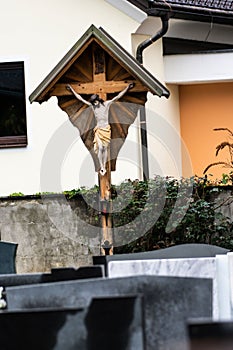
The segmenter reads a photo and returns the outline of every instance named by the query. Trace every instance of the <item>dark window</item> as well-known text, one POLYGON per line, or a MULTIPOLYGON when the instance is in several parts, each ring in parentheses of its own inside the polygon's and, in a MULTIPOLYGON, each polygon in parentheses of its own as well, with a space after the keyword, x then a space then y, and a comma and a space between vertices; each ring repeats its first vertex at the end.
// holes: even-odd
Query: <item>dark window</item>
POLYGON ((9 147, 25 147, 27 144, 26 111, 25 96, 24 67, 24 62, 11 62, 9 63, 0 63, 0 148, 9 147))

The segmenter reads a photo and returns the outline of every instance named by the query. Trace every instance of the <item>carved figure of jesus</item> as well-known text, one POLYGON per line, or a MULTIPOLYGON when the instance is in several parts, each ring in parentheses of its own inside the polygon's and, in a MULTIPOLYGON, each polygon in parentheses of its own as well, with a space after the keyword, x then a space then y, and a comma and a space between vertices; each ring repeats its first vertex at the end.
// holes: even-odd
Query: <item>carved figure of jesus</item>
POLYGON ((95 94, 91 96, 89 101, 85 100, 82 96, 75 92, 73 88, 69 85, 67 85, 67 89, 71 91, 78 100, 91 107, 93 110, 96 121, 96 126, 94 129, 94 151, 97 155, 100 165, 100 169, 99 173, 103 176, 106 172, 106 164, 108 156, 108 149, 111 139, 111 128, 109 122, 109 110, 112 103, 120 99, 128 90, 135 85, 131 82, 129 85, 111 100, 104 101, 98 96, 100 95, 95 94))

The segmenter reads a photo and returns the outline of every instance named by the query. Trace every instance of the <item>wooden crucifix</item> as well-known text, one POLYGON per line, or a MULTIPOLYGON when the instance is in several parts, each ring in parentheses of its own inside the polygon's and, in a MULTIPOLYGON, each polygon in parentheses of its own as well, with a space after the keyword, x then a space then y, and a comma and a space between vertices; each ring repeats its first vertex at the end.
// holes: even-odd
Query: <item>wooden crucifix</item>
MULTIPOLYGON (((109 243, 112 247, 113 240, 112 225, 111 181, 111 154, 110 150, 111 136, 111 128, 109 115, 111 105, 122 98, 128 91, 134 87, 134 82, 110 82, 106 80, 106 68, 104 51, 93 45, 92 56, 93 78, 93 82, 89 84, 85 83, 85 88, 81 87, 79 83, 67 84, 66 89, 74 95, 77 100, 89 107, 90 107, 94 114, 96 125, 93 130, 93 148, 98 160, 96 168, 99 175, 100 199, 101 225, 102 230, 103 248, 105 252, 112 253, 112 249, 109 248, 109 243), (79 93, 84 91, 86 95, 92 94, 91 95, 88 101, 79 93), (107 95, 112 92, 117 93, 112 99, 108 100, 107 95), (93 87, 95 87, 95 93, 91 94, 93 91, 93 87)), ((120 132, 118 136, 122 141, 122 131, 120 127, 120 132)), ((85 132, 86 136, 88 140, 89 133, 85 132)), ((86 141, 84 135, 83 140, 85 144, 86 141)), ((124 138, 127 136, 123 133, 124 138)))
POLYGON ((111 127, 109 123, 109 110, 112 103, 120 99, 134 84, 130 82, 127 87, 116 95, 113 99, 105 101, 101 97, 106 94, 107 93, 102 93, 100 98, 98 94, 91 95, 90 100, 86 101, 81 95, 77 93, 71 85, 67 85, 67 89, 72 92, 77 99, 92 108, 96 121, 96 126, 94 129, 94 138, 93 142, 94 150, 98 158, 99 164, 99 176, 100 198, 100 206, 102 229, 102 236, 105 243, 101 246, 107 254, 112 254, 112 246, 111 242, 113 241, 112 227, 111 184, 111 175, 110 154, 110 150, 109 146, 111 141, 111 127))
MULTIPOLYGON (((148 90, 154 95, 169 97, 169 91, 106 32, 101 28, 97 29, 93 24, 91 26, 29 97, 30 101, 42 103, 53 96, 57 97, 59 107, 67 113, 72 124, 78 128, 82 140, 93 158, 95 169, 99 176, 102 243, 110 242, 105 247, 105 251, 111 251, 113 241, 111 198, 111 171, 115 171, 118 154, 127 136, 129 127, 134 121, 138 114, 145 106, 148 90)), ((145 132, 145 120, 141 122, 141 131, 145 132)))

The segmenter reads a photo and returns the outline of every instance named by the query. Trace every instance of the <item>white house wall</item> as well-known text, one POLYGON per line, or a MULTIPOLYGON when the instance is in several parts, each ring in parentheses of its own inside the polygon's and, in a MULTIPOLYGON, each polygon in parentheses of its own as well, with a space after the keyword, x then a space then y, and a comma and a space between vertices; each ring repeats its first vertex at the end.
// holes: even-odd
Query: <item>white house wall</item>
POLYGON ((208 82, 216 82, 233 81, 233 51, 228 53, 222 53, 200 54, 176 55, 169 55, 164 57, 165 81, 170 84, 180 84, 208 82))
MULTIPOLYGON (((166 84, 171 94, 169 100, 159 99, 149 96, 147 104, 147 109, 148 130, 158 135, 152 140, 150 134, 148 137, 150 154, 157 160, 150 163, 150 176, 157 174, 170 175, 177 176, 181 175, 181 158, 180 153, 181 149, 183 165, 187 170, 185 176, 191 176, 193 172, 191 160, 185 144, 180 136, 179 86, 180 84, 199 83, 207 83, 233 81, 233 52, 184 55, 173 55, 163 56, 162 45, 161 38, 143 51, 143 63, 160 81, 166 84)), ((165 36, 170 37, 229 44, 233 44, 232 27, 210 23, 205 23, 189 21, 170 19, 168 31, 165 36)), ((133 48, 135 53, 139 42, 154 36, 161 28, 161 22, 160 18, 152 17, 148 17, 138 26, 137 30, 133 36, 133 48)))
MULTIPOLYGON (((200 83, 232 81, 233 77, 233 52, 223 52, 221 53, 206 53, 202 54, 170 55, 164 57, 164 79, 167 84, 177 84, 200 83)), ((218 24, 197 22, 171 19, 169 22, 169 29, 165 36, 170 37, 192 40, 233 45, 232 27, 218 24)))
MULTIPOLYGON (((69 50, 92 23, 97 27, 102 27, 126 49, 131 52, 131 33, 137 29, 139 23, 103 0, 79 0, 75 1, 71 0, 62 1, 48 0, 37 1, 33 0, 9 0, 1 6, 0 21, 0 62, 21 60, 25 61, 27 112, 28 144, 27 148, 9 149, 0 149, 0 162, 1 166, 0 181, 0 196, 8 195, 14 192, 22 192, 26 194, 32 194, 42 191, 52 191, 67 190, 81 186, 93 186, 97 181, 97 177, 87 151, 79 139, 78 131, 68 122, 67 115, 60 110, 55 97, 40 105, 38 103, 28 104, 28 97, 32 92, 69 50), (50 169, 46 172, 47 182, 42 172, 46 171, 45 164, 50 159, 50 169), (41 187, 41 175, 44 181, 41 187), (58 137, 61 131, 62 139, 58 137)), ((127 178, 136 178, 140 176, 138 168, 138 148, 134 147, 130 158, 136 157, 129 163, 124 159, 124 167, 117 166, 117 170, 114 175, 115 181, 119 182, 127 178)), ((133 146, 138 145, 138 134, 131 126, 128 141, 132 139, 133 146)))
MULTIPOLYGON (((178 86, 174 85, 167 85, 167 87, 170 91, 171 94, 169 99, 152 96, 152 94, 148 94, 148 100, 146 104, 146 110, 148 137, 149 165, 149 173, 151 178, 156 175, 167 176, 173 176, 178 177, 182 176, 181 155, 182 140, 180 138, 180 125, 179 102, 179 97, 178 86)), ((162 40, 160 39, 148 47, 143 52, 143 65, 160 81, 164 84, 164 64, 162 48, 162 40)), ((153 17, 148 17, 138 28, 136 32, 132 36, 133 53, 136 55, 136 50, 139 44, 145 40, 155 35, 157 31, 161 29, 161 19, 153 17)))
MULTIPOLYGON (((92 24, 105 30, 128 51, 134 54, 139 43, 149 37, 154 35, 161 27, 161 22, 159 18, 149 17, 145 19, 145 15, 124 1, 102 0, 75 0, 59 1, 51 0, 47 1, 23 0, 19 2, 15 0, 8 0, 2 7, 0 18, 0 62, 22 60, 25 64, 27 111, 28 145, 26 148, 10 149, 0 149, 0 162, 1 166, 0 183, 0 196, 8 195, 17 192, 32 194, 39 192, 58 192, 84 186, 91 187, 98 181, 91 158, 79 137, 78 130, 71 125, 66 114, 58 107, 56 97, 40 105, 37 103, 29 104, 28 97, 89 27, 92 24)), ((158 41, 143 51, 144 66, 159 80, 163 83, 167 82, 171 95, 169 99, 159 97, 148 94, 148 101, 146 105, 149 161, 149 175, 181 176, 181 155, 182 141, 180 139, 179 104, 178 86, 167 80, 167 69, 162 54, 162 39, 158 41)), ((112 173, 112 183, 117 184, 126 179, 142 178, 139 121, 138 117, 135 122, 129 129, 129 135, 119 155, 116 171, 112 173)))

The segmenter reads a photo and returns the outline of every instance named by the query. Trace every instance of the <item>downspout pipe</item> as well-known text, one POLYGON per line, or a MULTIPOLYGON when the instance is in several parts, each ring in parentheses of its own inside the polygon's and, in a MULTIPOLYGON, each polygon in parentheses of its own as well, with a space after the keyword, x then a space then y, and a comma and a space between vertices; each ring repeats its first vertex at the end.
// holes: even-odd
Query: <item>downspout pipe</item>
POLYGON ((165 35, 168 30, 169 19, 169 15, 167 14, 160 17, 162 22, 162 28, 152 37, 146 40, 139 44, 138 48, 137 46, 136 57, 137 61, 141 64, 143 64, 143 53, 144 49, 145 49, 159 39, 165 35))
MULTIPOLYGON (((140 111, 140 117, 141 135, 142 155, 143 177, 144 181, 148 180, 149 178, 149 170, 148 153, 147 132, 146 118, 145 107, 143 107, 140 111)), ((168 28, 169 15, 168 14, 161 16, 162 26, 162 28, 152 37, 144 41, 140 44, 139 45, 137 49, 136 56, 137 61, 141 64, 143 64, 143 52, 146 48, 159 39, 167 32, 168 28)))

